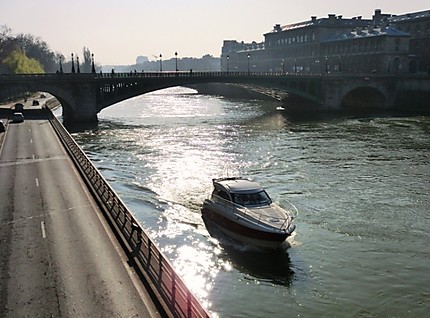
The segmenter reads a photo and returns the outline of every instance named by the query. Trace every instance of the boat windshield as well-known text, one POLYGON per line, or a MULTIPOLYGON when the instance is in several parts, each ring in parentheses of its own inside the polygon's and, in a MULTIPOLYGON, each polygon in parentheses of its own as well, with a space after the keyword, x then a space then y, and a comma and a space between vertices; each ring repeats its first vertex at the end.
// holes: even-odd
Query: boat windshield
POLYGON ((237 204, 244 206, 254 206, 267 205, 271 203, 271 200, 267 193, 263 190, 262 191, 254 193, 232 193, 232 197, 234 202, 237 204))

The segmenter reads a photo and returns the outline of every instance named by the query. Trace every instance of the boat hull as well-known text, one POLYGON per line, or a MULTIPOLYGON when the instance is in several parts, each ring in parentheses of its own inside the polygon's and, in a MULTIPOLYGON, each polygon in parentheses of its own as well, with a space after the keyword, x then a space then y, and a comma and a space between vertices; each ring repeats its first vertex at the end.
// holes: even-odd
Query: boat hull
POLYGON ((245 223, 241 223, 238 219, 234 220, 218 212, 207 204, 204 204, 202 210, 202 217, 205 222, 208 221, 215 226, 226 235, 235 240, 244 243, 263 248, 274 249, 280 248, 286 244, 286 239, 291 235, 295 228, 292 228, 288 231, 270 231, 251 227, 245 223))

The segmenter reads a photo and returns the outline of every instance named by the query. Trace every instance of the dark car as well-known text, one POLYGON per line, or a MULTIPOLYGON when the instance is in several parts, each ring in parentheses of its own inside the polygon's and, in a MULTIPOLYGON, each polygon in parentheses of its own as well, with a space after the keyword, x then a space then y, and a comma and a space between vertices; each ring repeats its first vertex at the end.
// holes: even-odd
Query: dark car
POLYGON ((12 122, 17 123, 23 122, 24 121, 24 117, 22 113, 20 112, 15 112, 12 117, 12 122))
POLYGON ((14 106, 15 111, 22 111, 24 109, 24 105, 21 103, 16 103, 14 106))

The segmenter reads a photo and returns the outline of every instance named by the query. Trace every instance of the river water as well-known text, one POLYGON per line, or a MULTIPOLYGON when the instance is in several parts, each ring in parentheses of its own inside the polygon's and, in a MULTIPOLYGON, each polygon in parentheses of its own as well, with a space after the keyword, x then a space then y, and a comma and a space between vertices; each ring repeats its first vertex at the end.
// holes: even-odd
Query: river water
POLYGON ((122 102, 100 112, 98 129, 73 134, 77 141, 117 192, 148 233, 157 243, 190 288, 214 317, 428 317, 430 310, 430 117, 391 114, 291 117, 275 101, 243 100, 201 95, 189 88, 173 88, 148 94, 122 102), (211 178, 238 175, 251 178, 261 183, 276 202, 290 201, 298 208, 297 229, 291 249, 274 252, 262 252, 238 244, 220 236, 216 238, 210 236, 201 218, 200 209, 204 199, 211 193, 211 178))

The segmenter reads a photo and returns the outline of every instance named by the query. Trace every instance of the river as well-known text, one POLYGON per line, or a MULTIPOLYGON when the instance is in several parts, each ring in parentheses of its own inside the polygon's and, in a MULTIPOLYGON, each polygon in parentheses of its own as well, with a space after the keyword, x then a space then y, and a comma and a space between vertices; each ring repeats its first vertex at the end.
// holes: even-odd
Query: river
POLYGON ((233 99, 204 95, 187 88, 172 88, 132 98, 100 112, 98 129, 72 134, 76 140, 123 200, 147 232, 156 242, 190 288, 214 317, 427 317, 430 312, 430 117, 392 114, 290 117, 277 102, 233 99), (210 236, 201 218, 200 207, 212 190, 211 178, 226 176, 246 176, 260 182, 276 202, 290 201, 298 208, 297 231, 290 249, 270 253, 258 251, 221 237, 215 238, 210 236))

